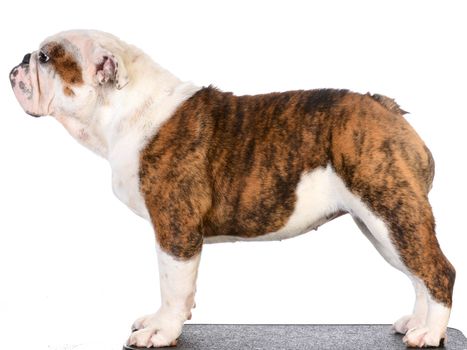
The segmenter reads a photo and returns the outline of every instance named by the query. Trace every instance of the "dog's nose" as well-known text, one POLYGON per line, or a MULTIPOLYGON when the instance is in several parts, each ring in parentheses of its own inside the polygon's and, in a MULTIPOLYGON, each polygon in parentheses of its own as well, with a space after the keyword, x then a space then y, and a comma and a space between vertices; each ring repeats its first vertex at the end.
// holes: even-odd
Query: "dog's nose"
POLYGON ((30 53, 27 53, 24 57, 22 61, 22 64, 29 64, 31 55, 30 53))

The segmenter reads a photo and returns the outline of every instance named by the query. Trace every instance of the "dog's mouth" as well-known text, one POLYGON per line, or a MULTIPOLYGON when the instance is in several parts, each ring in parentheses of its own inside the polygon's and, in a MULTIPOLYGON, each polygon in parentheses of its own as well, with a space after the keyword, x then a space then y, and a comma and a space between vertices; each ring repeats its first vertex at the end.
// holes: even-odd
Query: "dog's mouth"
POLYGON ((33 117, 38 118, 43 116, 41 115, 39 115, 31 113, 26 111, 26 115, 27 114, 33 117))

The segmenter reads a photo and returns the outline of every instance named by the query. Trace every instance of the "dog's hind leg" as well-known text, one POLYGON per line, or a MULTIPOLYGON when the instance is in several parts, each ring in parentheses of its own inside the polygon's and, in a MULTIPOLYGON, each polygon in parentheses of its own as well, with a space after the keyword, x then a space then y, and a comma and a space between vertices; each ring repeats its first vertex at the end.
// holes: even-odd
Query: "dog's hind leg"
POLYGON ((409 346, 415 347, 432 346, 438 346, 446 336, 446 331, 452 303, 452 293, 455 276, 455 270, 443 254, 437 241, 434 230, 434 221, 427 202, 421 212, 419 207, 414 207, 413 213, 404 214, 405 221, 396 221, 402 217, 396 212, 392 215, 392 222, 387 225, 374 215, 359 215, 356 220, 373 243, 387 261, 400 270, 407 274, 414 284, 416 295, 416 300, 413 314, 402 318, 395 323, 394 327, 397 332, 405 333, 404 342, 409 346), (364 227, 360 221, 364 223, 364 227))
POLYGON ((393 192, 390 200, 381 194, 381 189, 377 189, 375 193, 379 193, 381 198, 377 198, 369 195, 365 198, 376 198, 366 205, 355 194, 348 194, 346 201, 348 209, 361 229, 389 263, 409 276, 414 284, 417 298, 413 314, 396 322, 394 328, 401 333, 405 333, 404 342, 411 347, 439 346, 446 336, 446 330, 452 304, 452 294, 455 277, 455 270, 443 254, 436 238, 434 227, 434 220, 431 209, 426 196, 417 197, 414 192, 400 187, 397 192, 393 192))
POLYGON ((393 324, 393 330, 397 333, 406 334, 408 330, 424 326, 427 318, 428 308, 428 296, 427 291, 423 283, 418 279, 413 277, 401 263, 394 248, 388 245, 389 242, 380 241, 373 235, 365 224, 357 217, 353 217, 356 224, 385 260, 395 268, 406 274, 411 281, 414 287, 416 300, 412 313, 402 317, 393 324))
POLYGON ((427 346, 438 346, 445 336, 452 303, 452 295, 455 277, 455 270, 441 251, 435 232, 435 223, 428 197, 434 174, 434 163, 431 153, 421 139, 399 112, 387 108, 385 104, 380 105, 365 96, 359 99, 353 98, 359 108, 351 109, 347 107, 342 111, 330 136, 331 142, 330 155, 331 163, 346 189, 339 188, 344 209, 364 224, 364 231, 382 254, 391 264, 408 275, 416 286, 417 300, 413 317, 396 322, 396 326, 402 333, 409 327, 416 327, 407 330, 404 341, 408 346, 420 347, 427 346), (419 321, 425 318, 423 324, 419 321))

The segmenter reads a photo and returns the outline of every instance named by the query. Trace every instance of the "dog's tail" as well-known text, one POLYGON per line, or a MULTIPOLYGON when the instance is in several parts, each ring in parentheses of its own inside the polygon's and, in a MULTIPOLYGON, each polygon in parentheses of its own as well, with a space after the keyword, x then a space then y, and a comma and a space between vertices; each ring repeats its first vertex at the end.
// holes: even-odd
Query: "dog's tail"
POLYGON ((397 114, 403 115, 409 113, 401 108, 395 101, 395 100, 383 95, 379 94, 373 94, 367 93, 367 95, 376 101, 390 111, 397 114))

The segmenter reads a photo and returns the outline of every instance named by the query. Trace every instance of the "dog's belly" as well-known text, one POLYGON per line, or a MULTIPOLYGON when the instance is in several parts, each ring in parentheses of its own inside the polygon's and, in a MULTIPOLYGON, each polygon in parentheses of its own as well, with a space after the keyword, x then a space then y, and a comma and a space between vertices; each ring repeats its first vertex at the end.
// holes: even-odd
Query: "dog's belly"
POLYGON ((275 232, 270 232, 252 237, 247 235, 222 235, 221 231, 217 235, 204 238, 204 243, 214 243, 244 241, 258 241, 279 240, 291 238, 317 228, 327 222, 346 213, 341 197, 341 186, 335 186, 337 176, 330 166, 323 168, 318 168, 310 172, 303 174, 296 188, 296 201, 294 209, 291 215, 284 226, 275 232))
POLYGON ((210 244, 213 243, 234 242, 241 241, 278 241, 294 237, 308 232, 312 230, 316 230, 317 228, 330 221, 345 214, 345 211, 338 211, 333 214, 327 215, 322 217, 316 221, 301 229, 285 226, 278 231, 258 236, 252 237, 248 237, 223 235, 207 237, 204 239, 204 243, 210 244))

